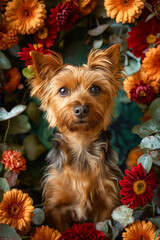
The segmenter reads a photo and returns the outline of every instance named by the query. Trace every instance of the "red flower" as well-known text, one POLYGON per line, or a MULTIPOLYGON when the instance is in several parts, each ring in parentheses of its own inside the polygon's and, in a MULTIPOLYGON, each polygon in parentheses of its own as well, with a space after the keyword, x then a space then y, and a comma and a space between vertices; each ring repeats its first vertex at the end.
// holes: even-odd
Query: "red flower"
POLYGON ((60 3, 59 3, 55 9, 53 8, 50 9, 50 10, 52 14, 50 15, 49 16, 49 23, 55 25, 56 23, 57 31, 66 30, 70 29, 74 24, 76 21, 80 16, 80 12, 77 6, 71 1, 69 2, 65 2, 64 4, 60 3))
POLYGON ((157 182, 157 178, 155 173, 152 168, 148 174, 146 174, 144 169, 141 163, 134 167, 132 167, 131 171, 125 169, 125 173, 124 180, 120 180, 119 182, 122 188, 120 194, 125 196, 121 199, 121 200, 124 205, 129 205, 128 207, 132 209, 133 209, 140 206, 143 207, 148 203, 146 202, 151 202, 154 194, 153 190, 159 185, 155 182, 157 182))
POLYGON ((160 32, 160 25, 158 21, 156 23, 155 20, 151 20, 146 22, 139 21, 139 24, 136 26, 131 28, 131 31, 128 33, 129 35, 127 42, 129 48, 132 48, 132 53, 137 57, 141 57, 142 61, 143 60, 145 56, 145 52, 148 51, 149 45, 155 43, 156 43, 159 41, 156 35, 160 32))
POLYGON ((3 152, 2 157, 2 161, 1 161, 4 165, 5 163, 5 168, 9 168, 14 171, 12 172, 17 172, 19 174, 20 171, 25 170, 26 170, 26 161, 22 155, 21 154, 21 153, 16 150, 7 150, 3 152))
POLYGON ((44 49, 43 45, 39 44, 33 44, 33 45, 29 43, 28 46, 29 48, 26 47, 22 48, 22 52, 18 52, 18 56, 21 57, 20 60, 25 60, 25 64, 26 66, 31 65, 33 65, 32 56, 31 58, 30 52, 33 51, 37 51, 44 54, 48 55, 51 54, 50 50, 48 49, 44 49))
POLYGON ((65 231, 59 239, 60 240, 93 240, 108 240, 108 237, 105 235, 104 235, 102 231, 99 231, 95 229, 94 224, 90 223, 86 223, 82 224, 75 224, 70 228, 65 231))

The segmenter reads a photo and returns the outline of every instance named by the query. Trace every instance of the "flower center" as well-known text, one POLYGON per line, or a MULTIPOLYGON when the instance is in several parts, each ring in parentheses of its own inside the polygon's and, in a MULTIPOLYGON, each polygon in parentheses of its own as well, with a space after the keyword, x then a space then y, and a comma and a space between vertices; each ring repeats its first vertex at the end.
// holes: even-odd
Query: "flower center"
POLYGON ((23 215, 23 211, 24 213, 23 206, 22 208, 21 204, 13 203, 12 204, 9 209, 9 213, 11 217, 16 218, 21 218, 23 215))
POLYGON ((122 0, 122 4, 125 5, 129 4, 128 3, 128 0, 122 0))
POLYGON ((38 31, 38 35, 39 39, 46 39, 48 36, 48 28, 44 27, 38 31))
POLYGON ((143 180, 138 180, 140 181, 136 181, 133 186, 134 191, 137 195, 142 194, 145 192, 146 188, 146 182, 143 180))
POLYGON ((24 16, 27 17, 29 16, 29 11, 28 10, 24 10, 24 16))
POLYGON ((152 44, 156 42, 156 36, 152 34, 149 34, 146 39, 146 40, 148 44, 152 44))

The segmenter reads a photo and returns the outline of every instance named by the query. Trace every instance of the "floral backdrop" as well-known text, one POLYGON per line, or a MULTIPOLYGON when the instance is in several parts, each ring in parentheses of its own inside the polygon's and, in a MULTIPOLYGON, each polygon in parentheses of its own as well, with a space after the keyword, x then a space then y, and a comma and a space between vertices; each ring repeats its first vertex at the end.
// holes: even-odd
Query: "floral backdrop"
POLYGON ((0 0, 0 7, 0 239, 28 239, 37 240, 44 239, 48 240, 67 239, 100 239, 149 240, 160 239, 160 98, 159 94, 160 78, 160 0, 60 0, 46 0, 42 1, 34 0, 0 0), (122 205, 113 211, 111 220, 107 219, 95 226, 90 223, 76 224, 62 233, 48 227, 45 223, 45 218, 41 196, 41 179, 46 164, 44 160, 47 153, 52 147, 51 138, 55 129, 49 128, 44 113, 39 108, 41 103, 36 99, 30 97, 30 91, 27 83, 29 78, 34 75, 30 51, 34 50, 48 55, 53 51, 60 52, 66 62, 76 65, 85 63, 89 52, 93 48, 106 48, 114 44, 121 44, 120 61, 124 66, 124 70, 127 77, 121 80, 123 87, 115 101, 113 121, 110 127, 112 134, 112 144, 119 157, 119 164, 124 174, 124 179, 120 181, 122 200, 122 205))

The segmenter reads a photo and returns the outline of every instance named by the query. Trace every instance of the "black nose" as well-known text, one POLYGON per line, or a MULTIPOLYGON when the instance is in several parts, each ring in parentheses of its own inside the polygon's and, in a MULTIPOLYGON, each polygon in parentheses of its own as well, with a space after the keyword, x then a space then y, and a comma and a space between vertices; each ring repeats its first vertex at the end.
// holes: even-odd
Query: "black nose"
POLYGON ((79 105, 74 107, 74 112, 75 116, 77 116, 79 118, 83 118, 87 116, 89 112, 89 108, 87 106, 83 105, 79 105))

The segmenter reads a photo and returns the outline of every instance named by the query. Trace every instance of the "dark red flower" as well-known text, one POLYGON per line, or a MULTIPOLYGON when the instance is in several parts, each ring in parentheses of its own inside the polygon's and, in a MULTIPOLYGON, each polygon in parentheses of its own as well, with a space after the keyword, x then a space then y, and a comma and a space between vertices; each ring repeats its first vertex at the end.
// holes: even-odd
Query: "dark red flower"
POLYGON ((69 2, 65 2, 64 4, 60 3, 59 3, 55 9, 53 8, 50 9, 51 14, 49 16, 49 23, 52 24, 57 27, 57 31, 65 30, 69 30, 74 24, 76 21, 80 16, 80 12, 77 6, 71 1, 69 2))
POLYGON ((95 229, 94 224, 90 223, 85 223, 83 224, 75 224, 70 228, 65 231, 59 239, 60 240, 93 240, 108 240, 108 238, 107 236, 102 233, 104 232, 95 229))
POLYGON ((136 26, 131 28, 131 31, 127 34, 129 34, 129 38, 128 36, 127 41, 128 47, 132 49, 132 53, 137 57, 141 57, 142 61, 144 59, 145 55, 145 53, 148 49, 150 44, 157 43, 159 40, 157 36, 157 35, 160 31, 160 25, 158 21, 156 22, 152 18, 152 20, 145 22, 139 21, 139 24, 136 26))
POLYGON ((140 206, 143 207, 148 203, 146 202, 151 202, 154 194, 154 189, 159 185, 155 182, 157 182, 157 178, 155 173, 152 168, 147 175, 141 163, 134 167, 132 167, 131 171, 125 169, 125 173, 124 180, 120 180, 119 182, 122 188, 120 194, 125 196, 121 199, 121 202, 125 205, 129 205, 128 207, 132 209, 133 209, 140 206))

